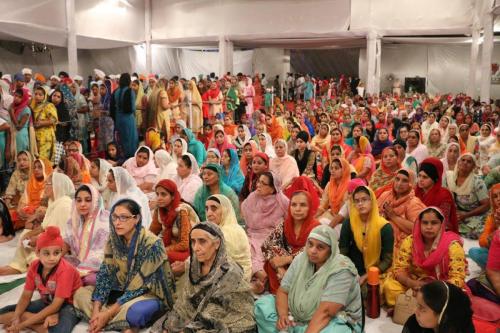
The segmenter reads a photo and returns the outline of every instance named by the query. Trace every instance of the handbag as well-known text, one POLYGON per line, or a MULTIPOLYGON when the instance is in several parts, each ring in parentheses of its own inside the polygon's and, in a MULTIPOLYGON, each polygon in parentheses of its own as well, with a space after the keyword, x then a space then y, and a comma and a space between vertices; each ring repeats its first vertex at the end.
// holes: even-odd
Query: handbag
POLYGON ((413 296, 413 291, 410 287, 405 293, 398 295, 395 305, 394 312, 392 319, 393 322, 400 325, 404 325, 409 317, 414 314, 417 306, 417 302, 416 297, 413 296))

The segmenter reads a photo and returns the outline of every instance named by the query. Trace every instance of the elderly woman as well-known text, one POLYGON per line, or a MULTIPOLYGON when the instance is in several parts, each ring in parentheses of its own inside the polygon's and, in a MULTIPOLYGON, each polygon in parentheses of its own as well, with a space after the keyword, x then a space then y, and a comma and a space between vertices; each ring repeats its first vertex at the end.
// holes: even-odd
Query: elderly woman
POLYGON ((202 176, 203 184, 196 193, 193 205, 201 221, 206 221, 205 208, 205 203, 208 197, 215 194, 222 194, 229 198, 235 211, 239 224, 244 226, 244 221, 240 218, 240 213, 238 197, 230 187, 223 182, 223 171, 221 165, 209 164, 202 169, 202 176))
POLYGON ((241 206, 242 214, 246 223, 247 232, 250 243, 252 262, 252 274, 264 284, 267 277, 264 271, 264 259, 261 248, 262 244, 278 224, 285 219, 289 204, 289 199, 285 196, 281 190, 281 184, 279 178, 271 172, 264 172, 259 177, 257 181, 257 188, 243 202, 241 206))
POLYGON ((392 225, 380 215, 376 199, 374 193, 367 186, 358 186, 353 192, 350 204, 350 217, 343 222, 339 242, 340 252, 350 258, 354 264, 360 276, 360 286, 366 282, 368 269, 371 267, 377 267, 382 275, 391 267, 393 254, 394 240, 392 225))
POLYGON ((190 252, 189 273, 184 276, 185 286, 181 289, 172 311, 158 321, 153 328, 153 332, 167 332, 171 333, 190 332, 255 332, 255 321, 253 313, 254 301, 248 284, 245 280, 243 270, 229 258, 226 248, 225 234, 215 223, 205 222, 194 226, 190 234, 190 252))
POLYGON ((453 194, 457 208, 457 219, 459 226, 459 231, 462 236, 473 239, 478 239, 483 230, 489 207, 490 209, 488 191, 482 178, 474 173, 477 166, 475 157, 470 153, 466 153, 459 158, 454 171, 448 171, 442 185, 449 189, 453 194))
POLYGON ((205 165, 208 164, 212 163, 213 164, 220 164, 221 158, 221 154, 217 148, 209 148, 207 151, 207 157, 205 161, 205 165))
POLYGON ((163 179, 172 179, 176 176, 178 163, 175 162, 172 157, 165 149, 160 149, 155 152, 154 156, 154 160, 159 169, 156 179, 157 182, 163 179))
POLYGON ((392 189, 381 194, 377 201, 379 210, 384 217, 390 222, 393 228, 395 237, 394 246, 396 254, 403 239, 411 233, 415 222, 420 211, 426 207, 416 195, 413 189, 415 182, 415 175, 411 170, 405 169, 401 169, 396 174, 394 179, 392 189))
POLYGON ((362 332, 361 296, 356 268, 351 261, 340 253, 338 246, 338 239, 334 230, 327 226, 316 226, 310 233, 305 248, 292 262, 283 279, 275 297, 271 295, 264 296, 255 303, 255 314, 259 332, 333 332, 358 333, 362 332))
POLYGON ((428 151, 430 157, 435 157, 440 159, 444 157, 446 150, 446 144, 442 142, 440 129, 436 128, 435 128, 430 131, 429 137, 426 144, 428 151))
POLYGON ((30 177, 33 165, 33 158, 30 152, 26 151, 22 151, 17 153, 16 162, 16 168, 10 177, 7 189, 6 189, 4 198, 7 205, 9 209, 13 209, 17 207, 22 197, 25 192, 26 186, 30 177))
POLYGON ((199 175, 199 168, 196 160, 192 154, 186 153, 178 160, 177 173, 173 179, 175 182, 182 199, 190 204, 193 204, 195 197, 196 193, 203 184, 203 182, 199 175))
POLYGON ((66 258, 79 272, 84 285, 95 285, 96 275, 104 256, 104 247, 109 234, 109 212, 105 210, 99 191, 91 185, 83 185, 76 190, 71 216, 63 230, 63 236, 66 246, 67 253, 66 258))
POLYGON ((442 186, 443 169, 443 165, 441 161, 434 157, 429 157, 422 162, 419 167, 420 171, 418 174, 418 183, 415 189, 415 194, 427 207, 432 206, 438 207, 445 217, 446 225, 446 230, 449 230, 458 233, 458 228, 455 201, 450 191, 442 186))
POLYGON ((386 190, 390 190, 396 173, 401 168, 401 164, 398 159, 398 153, 395 147, 387 147, 382 150, 381 156, 381 160, 380 165, 377 169, 373 174, 370 180, 370 185, 371 189, 375 192, 377 197, 386 190))
POLYGON ((447 171, 451 171, 455 170, 455 167, 457 163, 458 159, 460 155, 460 145, 455 142, 451 142, 447 145, 444 157, 441 159, 442 165, 443 163, 444 175, 445 175, 447 171))
POLYGON ((74 295, 74 305, 79 316, 89 322, 89 332, 99 332, 103 330, 121 330, 128 333, 136 332, 141 328, 146 327, 165 311, 171 310, 173 303, 174 282, 166 253, 161 240, 142 226, 141 206, 136 202, 130 199, 121 199, 113 206, 110 214, 109 229, 109 237, 104 250, 104 259, 97 274, 95 289, 91 287, 80 288, 74 295))
POLYGON ((412 235, 402 241, 398 256, 394 263, 394 267, 388 278, 384 281, 383 288, 386 304, 390 306, 394 306, 398 295, 403 293, 410 288, 417 290, 431 280, 443 280, 462 288, 465 284, 465 256, 460 237, 455 233, 445 231, 445 220, 443 215, 436 207, 428 207, 421 211, 413 229, 412 235))
POLYGON ((314 217, 315 212, 312 208, 312 199, 308 192, 302 191, 297 191, 292 195, 286 219, 278 224, 263 243, 261 248, 265 260, 264 269, 268 278, 270 292, 274 294, 279 289, 280 282, 294 258, 304 249, 310 231, 320 223, 314 217))
POLYGON ((270 162, 269 169, 280 177, 282 184, 283 189, 287 187, 291 183, 294 178, 299 176, 299 170, 297 165, 297 161, 291 156, 287 154, 288 149, 286 141, 282 139, 278 139, 275 143, 274 146, 276 154, 276 157, 271 159, 270 162))
POLYGON ((209 197, 206 202, 206 213, 207 221, 214 223, 219 226, 223 234, 226 245, 228 257, 230 258, 242 268, 245 280, 249 282, 252 275, 252 263, 249 240, 245 231, 237 222, 236 216, 230 200, 225 195, 217 194, 209 197))

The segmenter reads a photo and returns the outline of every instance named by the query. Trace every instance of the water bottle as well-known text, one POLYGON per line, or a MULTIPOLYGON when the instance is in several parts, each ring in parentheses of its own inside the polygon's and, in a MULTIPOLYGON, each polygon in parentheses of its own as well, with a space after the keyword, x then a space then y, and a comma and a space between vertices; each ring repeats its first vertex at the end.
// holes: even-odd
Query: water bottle
POLYGON ((380 317, 380 288, 379 269, 376 267, 370 267, 368 271, 367 286, 368 290, 367 297, 367 310, 366 312, 368 317, 374 319, 380 317))

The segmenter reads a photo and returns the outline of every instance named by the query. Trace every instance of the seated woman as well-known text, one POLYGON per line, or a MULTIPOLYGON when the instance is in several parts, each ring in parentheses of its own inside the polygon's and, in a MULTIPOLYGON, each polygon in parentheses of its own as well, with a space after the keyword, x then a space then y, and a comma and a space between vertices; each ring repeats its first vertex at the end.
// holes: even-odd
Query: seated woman
POLYGON ((376 160, 380 160, 382 153, 384 149, 392 145, 392 142, 389 137, 388 129, 386 128, 379 128, 376 133, 375 138, 375 139, 371 145, 372 147, 372 155, 375 159, 376 160))
POLYGON ((243 149, 245 144, 250 140, 252 136, 249 129, 247 125, 239 125, 237 128, 237 135, 233 141, 233 143, 235 146, 237 150, 238 156, 240 160, 243 155, 243 149))
POLYGON ((437 128, 433 128, 430 132, 428 140, 426 145, 430 157, 435 157, 439 159, 443 158, 445 154, 446 150, 446 144, 442 142, 441 133, 441 131, 437 128))
POLYGON ((209 163, 216 164, 220 164, 221 159, 221 155, 218 149, 216 148, 209 148, 207 151, 207 157, 204 164, 211 164, 209 163))
POLYGON ((472 319, 473 313, 471 306, 471 302, 467 294, 460 288, 452 284, 441 281, 434 281, 422 286, 418 291, 416 295, 417 306, 415 314, 409 317, 403 328, 402 333, 450 332, 459 333, 472 333, 476 332, 472 319))
POLYGON ((391 190, 382 193, 377 200, 379 211, 384 218, 391 223, 394 233, 394 256, 397 257, 397 252, 403 239, 407 237, 412 231, 415 223, 421 210, 426 207, 416 195, 413 189, 415 181, 415 176, 412 171, 405 169, 401 169, 396 173, 391 190))
POLYGON ((445 231, 444 215, 436 207, 428 207, 421 211, 412 233, 402 242, 392 271, 383 284, 383 292, 387 306, 394 306, 398 295, 404 293, 410 288, 417 290, 431 280, 442 280, 453 284, 460 288, 464 288, 466 263, 464 251, 460 237, 455 233, 445 231))
MULTIPOLYGON (((251 192, 255 191, 258 177, 264 172, 269 170, 269 157, 264 153, 260 152, 256 152, 253 156, 251 162, 251 169, 247 172, 243 186, 239 195, 239 200, 242 202, 248 197, 251 192)), ((245 149, 247 149, 248 145, 245 145, 245 149)))
POLYGON ((203 184, 203 182, 199 175, 199 168, 196 160, 192 154, 186 153, 178 160, 177 175, 173 179, 175 182, 182 199, 186 202, 192 205, 194 201, 196 193, 203 184))
POLYGON ((460 145, 456 142, 451 142, 447 144, 447 146, 444 157, 440 160, 443 164, 444 173, 445 175, 447 171, 454 171, 459 157, 460 155, 460 145))
POLYGON ((299 170, 297 165, 297 161, 291 156, 287 154, 288 149, 286 141, 282 139, 278 139, 274 145, 276 157, 271 159, 269 169, 274 173, 280 177, 282 185, 282 189, 286 188, 290 184, 294 178, 299 176, 299 170))
POLYGON ((219 226, 224 236, 224 240, 226 244, 227 256, 242 268, 245 280, 249 282, 252 275, 252 262, 249 241, 244 229, 237 223, 236 216, 231 202, 225 195, 217 194, 209 197, 206 202, 206 213, 207 221, 211 222, 219 226))
POLYGON ((32 169, 33 163, 33 159, 31 153, 27 151, 22 151, 17 154, 16 161, 16 168, 12 174, 10 178, 8 186, 5 191, 4 198, 5 202, 9 209, 13 209, 17 208, 20 201, 25 191, 32 169))
POLYGON ((188 152, 192 154, 196 159, 198 163, 198 165, 202 165, 203 164, 205 160, 207 155, 206 150, 204 146, 200 141, 196 140, 196 139, 192 131, 188 128, 184 128, 181 132, 181 138, 185 140, 187 142, 188 146, 188 152))
POLYGON ((428 207, 433 206, 439 208, 445 217, 446 225, 446 230, 449 230, 458 233, 458 228, 455 201, 450 191, 442 186, 443 166, 442 162, 434 156, 426 159, 420 164, 419 169, 417 186, 415 190, 415 195, 428 207))
POLYGON ((63 238, 66 244, 66 258, 72 265, 76 267, 82 278, 83 285, 95 285, 97 273, 104 256, 104 249, 109 233, 109 212, 105 210, 99 191, 91 185, 83 185, 76 190, 71 216, 63 230, 63 238))
POLYGON ((4 200, 0 198, 0 243, 2 243, 7 242, 11 240, 15 237, 15 233, 11 217, 7 205, 4 200))
POLYGON ((344 158, 336 158, 332 160, 330 167, 330 180, 326 186, 321 199, 320 205, 316 214, 316 216, 321 224, 327 224, 334 228, 336 227, 338 223, 342 222, 343 218, 339 214, 340 210, 348 198, 347 188, 351 178, 351 172, 349 163, 344 158))
POLYGON ((254 156, 258 151, 257 144, 254 140, 250 140, 243 145, 243 151, 242 155, 240 159, 240 168, 245 178, 247 174, 251 172, 253 155, 254 156))
POLYGON ((119 149, 119 147, 115 142, 111 142, 106 145, 106 147, 105 158, 107 162, 111 164, 113 167, 120 166, 125 162, 125 160, 122 153, 119 149))
POLYGON ((226 135, 224 131, 225 130, 220 129, 215 131, 215 135, 212 148, 216 149, 218 153, 219 157, 222 156, 223 152, 227 149, 237 149, 234 145, 230 143, 230 138, 231 134, 226 135))
POLYGON ((24 228, 26 223, 28 224, 27 228, 31 230, 31 221, 35 219, 35 212, 41 204, 42 200, 42 196, 47 178, 53 172, 51 162, 43 158, 41 159, 36 159, 33 163, 28 181, 26 185, 25 190, 16 208, 10 211, 14 225, 14 229, 17 230, 24 228))
POLYGON ((284 220, 288 211, 289 203, 289 199, 285 196, 281 190, 281 184, 278 177, 268 171, 261 174, 257 181, 257 189, 246 198, 241 205, 241 212, 246 224, 246 229, 250 243, 252 263, 252 276, 264 285, 267 279, 264 269, 264 259, 261 248, 263 243, 278 224, 284 220))
POLYGON ((485 184, 481 177, 473 172, 477 167, 476 159, 471 153, 467 153, 460 156, 454 171, 448 171, 442 185, 447 188, 452 192, 457 208, 457 219, 460 234, 465 237, 473 239, 478 239, 483 230, 489 207, 490 209, 488 192, 485 184))
POLYGON ((30 219, 31 226, 21 233, 19 242, 13 259, 7 266, 0 267, 0 275, 5 275, 18 274, 26 272, 30 264, 36 257, 35 252, 36 242, 39 234, 41 234, 47 226, 57 226, 63 232, 67 223, 71 216, 72 202, 72 198, 75 190, 72 182, 67 176, 61 173, 54 173, 47 177, 45 184, 43 197, 48 200, 48 207, 41 206, 37 209, 30 219))
POLYGON ((383 192, 391 189, 396 172, 401 168, 401 164, 398 159, 398 154, 397 150, 393 147, 387 147, 382 150, 381 156, 381 161, 379 166, 376 170, 371 177, 370 182, 370 187, 375 193, 378 198, 383 192))
POLYGON ((178 163, 179 159, 185 154, 188 152, 188 146, 187 142, 183 139, 182 138, 178 138, 173 142, 172 149, 172 157, 174 161, 174 162, 178 163))
POLYGON ((181 289, 172 311, 156 322, 153 328, 152 332, 167 332, 172 333, 189 332, 255 332, 255 321, 253 313, 253 307, 254 303, 248 282, 244 278, 243 270, 229 258, 226 247, 225 235, 218 226, 210 222, 205 222, 194 226, 190 234, 190 252, 189 273, 185 275, 185 286, 181 289))
POLYGON ((237 194, 239 194, 244 183, 245 179, 240 169, 239 164, 237 153, 235 149, 226 149, 222 154, 221 161, 221 165, 223 169, 223 179, 224 183, 230 187, 237 194))
POLYGON ((276 157, 276 153, 275 153, 273 144, 271 136, 268 133, 264 132, 258 135, 258 145, 259 151, 266 154, 270 158, 274 158, 276 157))
POLYGON ((92 177, 91 181, 91 185, 99 191, 105 207, 109 207, 109 200, 111 196, 111 192, 107 186, 107 176, 109 171, 112 167, 111 164, 104 159, 96 159, 91 162, 90 173, 91 177, 92 177))
POLYGON ((156 182, 157 182, 163 179, 173 179, 177 173, 177 168, 178 164, 174 161, 170 153, 163 149, 158 149, 154 155, 154 160, 157 167, 158 165, 158 173, 156 178, 156 182))
POLYGON ((354 139, 354 148, 348 159, 355 169, 357 173, 357 178, 362 178, 368 182, 370 179, 376 168, 375 160, 371 154, 371 146, 369 141, 365 136, 361 136, 354 139))
POLYGON ((138 202, 143 210, 142 215, 142 225, 148 230, 152 220, 151 212, 149 208, 149 199, 137 186, 135 181, 129 173, 122 167, 112 167, 107 176, 107 185, 111 192, 111 195, 109 201, 109 206, 105 209, 110 210, 113 205, 119 200, 125 198, 133 199, 134 201, 138 202))
POLYGON ((208 197, 215 194, 221 194, 226 196, 231 202, 240 225, 244 226, 244 221, 240 216, 239 201, 237 196, 231 188, 223 182, 223 171, 221 165, 209 164, 202 169, 202 176, 203 184, 196 193, 193 205, 201 221, 206 221, 205 208, 205 204, 208 197))
POLYGON ((134 179, 136 183, 138 188, 143 192, 148 195, 148 197, 153 195, 153 185, 155 184, 158 172, 154 162, 154 154, 150 148, 146 146, 141 146, 136 152, 134 157, 130 158, 123 163, 123 167, 127 170, 134 179))
POLYGON ((469 250, 469 257, 473 260, 483 269, 485 268, 487 262, 489 249, 495 232, 499 229, 500 225, 500 183, 496 183, 498 184, 493 185, 489 192, 491 208, 490 214, 488 215, 483 232, 479 238, 479 243, 480 247, 474 247, 469 250))
POLYGON ((151 232, 162 237, 163 242, 170 263, 178 261, 184 261, 189 255, 189 234, 192 225, 199 223, 199 219, 194 210, 190 205, 182 202, 181 197, 176 185, 172 180, 166 179, 162 179, 155 185, 156 199, 152 222, 150 228, 151 232))
POLYGON ((414 129, 409 132, 407 140, 407 148, 406 153, 411 156, 415 158, 419 165, 425 158, 429 157, 428 149, 425 145, 421 143, 421 135, 419 130, 414 129))
POLYGON ((140 329, 149 325, 163 313, 170 310, 173 305, 174 281, 162 241, 143 227, 141 213, 143 209, 138 203, 130 199, 122 199, 115 203, 111 210, 109 224, 109 237, 104 250, 104 259, 97 274, 95 287, 89 286, 78 289, 74 296, 74 305, 78 315, 89 322, 89 332, 99 332, 105 330, 118 330, 129 333, 136 332, 140 329))
POLYGON ((260 298, 255 304, 255 314, 259 332, 333 332, 358 333, 362 332, 362 303, 357 271, 353 263, 346 257, 341 254, 338 247, 338 239, 334 230, 328 226, 321 225, 314 228, 309 234, 305 248, 292 262, 282 280, 276 296, 268 295, 260 298))
POLYGON ((359 284, 363 287, 367 279, 367 272, 370 267, 377 267, 382 275, 391 267, 392 262, 394 239, 392 225, 379 214, 379 211, 374 193, 367 186, 358 186, 353 192, 351 201, 349 218, 343 222, 339 240, 340 252, 350 258, 354 264, 360 276, 359 284))
POLYGON ((312 138, 310 148, 315 152, 321 154, 324 149, 329 150, 329 146, 331 141, 330 128, 330 126, 326 123, 321 123, 319 126, 319 132, 312 138))
MULTIPOLYGON (((298 191, 293 194, 291 198, 286 219, 278 224, 272 232, 268 236, 262 245, 261 249, 265 260, 264 269, 267 275, 269 284, 269 292, 275 294, 279 287, 282 279, 293 260, 303 249, 306 243, 310 231, 320 223, 314 219, 314 211, 312 208, 312 200, 310 194, 304 191, 298 191)), ((263 290, 263 286, 259 289, 263 290)))
POLYGON ((309 135, 306 131, 302 131, 297 134, 296 144, 297 148, 294 150, 292 155, 295 159, 299 170, 299 174, 305 176, 312 178, 316 178, 316 172, 317 174, 316 166, 317 168, 316 159, 316 153, 312 150, 307 148, 308 143, 309 139, 309 135))

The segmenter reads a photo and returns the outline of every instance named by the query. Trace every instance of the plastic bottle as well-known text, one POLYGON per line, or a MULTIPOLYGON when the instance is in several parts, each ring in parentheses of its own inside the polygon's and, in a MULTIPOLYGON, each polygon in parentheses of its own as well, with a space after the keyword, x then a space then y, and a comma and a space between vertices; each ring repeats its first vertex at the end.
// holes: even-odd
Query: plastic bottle
POLYGON ((367 306, 366 313, 368 317, 374 319, 380 317, 380 288, 379 269, 376 267, 370 267, 368 271, 367 286, 368 290, 367 297, 367 303, 366 301, 367 306))

